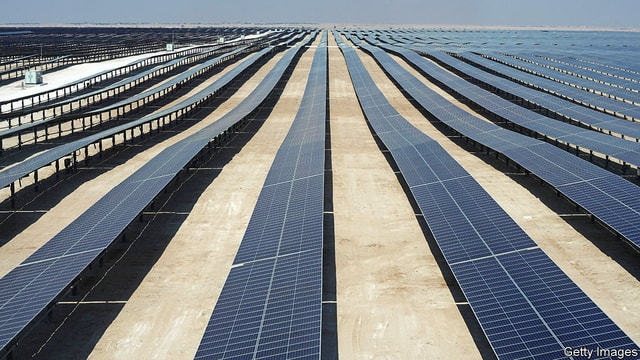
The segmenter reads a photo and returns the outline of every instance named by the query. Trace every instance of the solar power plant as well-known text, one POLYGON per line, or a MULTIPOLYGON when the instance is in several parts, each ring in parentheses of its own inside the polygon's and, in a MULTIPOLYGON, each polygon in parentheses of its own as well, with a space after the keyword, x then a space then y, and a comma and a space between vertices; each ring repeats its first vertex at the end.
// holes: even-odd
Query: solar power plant
MULTIPOLYGON (((589 338, 595 340, 591 347, 600 347, 598 341, 611 341, 622 346, 634 346, 633 342, 620 331, 611 327, 611 323, 594 304, 589 304, 587 297, 577 292, 574 285, 559 273, 549 278, 530 276, 537 271, 529 263, 536 263, 550 273, 557 273, 552 261, 544 256, 510 218, 501 213, 500 209, 453 159, 447 157, 434 141, 411 128, 385 100, 352 48, 343 44, 343 50, 365 115, 396 161, 434 236, 498 357, 505 358, 543 357, 562 358, 564 349, 589 338), (597 319, 590 330, 579 318, 588 308, 596 310, 586 317, 597 319), (531 299, 520 278, 532 289, 537 289, 539 300, 531 299), (523 340, 530 334, 536 334, 537 340, 534 346, 523 340), (573 309, 565 301, 575 301, 582 304, 573 309), (574 328, 580 324, 584 332, 576 333, 574 328), (513 267, 502 265, 503 261, 514 262, 513 267), (539 289, 545 289, 550 292, 542 296, 539 289), (558 295, 570 293, 564 301, 558 295), (517 310, 510 314, 511 305, 517 310), (479 284, 483 281, 487 283, 486 287, 479 284), (557 303, 548 299, 558 298, 557 303), (558 313, 564 313, 566 317, 562 318, 558 313)), ((364 48, 376 53, 373 48, 360 44, 364 48)), ((384 62, 384 54, 377 61, 384 62)))
POLYGON ((603 96, 613 98, 620 101, 632 103, 638 105, 638 95, 637 91, 616 88, 608 85, 581 78, 578 73, 570 74, 566 74, 545 66, 530 57, 514 56, 507 56, 498 54, 490 55, 491 58, 508 65, 522 70, 528 73, 536 74, 544 78, 548 79, 603 96))
POLYGON ((591 213, 633 243, 636 248, 640 248, 640 228, 635 224, 640 224, 640 208, 629 202, 615 197, 620 196, 624 197, 634 193, 639 194, 639 188, 615 175, 567 154, 549 144, 533 139, 528 139, 517 133, 508 131, 474 117, 456 107, 409 75, 393 62, 386 61, 383 65, 409 94, 436 117, 461 133, 496 151, 505 155, 560 191, 570 190, 564 194, 570 198, 571 189, 575 187, 586 186, 586 189, 592 189, 602 176, 607 184, 618 183, 618 188, 601 187, 600 193, 604 194, 596 201, 592 191, 588 197, 579 197, 586 202, 574 201, 585 209, 594 209, 600 206, 607 198, 620 204, 618 209, 614 210, 609 206, 601 212, 597 211, 591 213), (535 156, 546 161, 532 161, 532 156, 535 156), (400 81, 401 77, 405 77, 406 81, 400 81), (617 223, 620 231, 615 230, 617 223))
POLYGON ((640 359, 640 144, 640 68, 633 59, 640 55, 640 35, 632 32, 557 31, 279 25, 164 28, 15 28, 0 34, 0 359, 126 358, 273 359, 640 359), (43 68, 44 84, 21 84, 27 69, 43 68))
POLYGON ((565 99, 568 99, 580 104, 613 114, 631 119, 637 119, 639 115, 638 106, 633 104, 596 94, 561 83, 522 71, 494 61, 487 59, 481 63, 488 66, 491 69, 501 73, 510 78, 537 88, 565 99))

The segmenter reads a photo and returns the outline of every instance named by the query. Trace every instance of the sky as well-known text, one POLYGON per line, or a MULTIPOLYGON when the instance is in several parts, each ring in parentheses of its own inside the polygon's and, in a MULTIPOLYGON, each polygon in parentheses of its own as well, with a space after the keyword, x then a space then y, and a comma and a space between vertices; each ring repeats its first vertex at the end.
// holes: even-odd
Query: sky
POLYGON ((32 0, 24 3, 14 0, 5 2, 0 8, 0 24, 31 23, 55 24, 70 23, 151 23, 155 24, 274 23, 384 24, 466 25, 473 26, 569 27, 640 28, 640 0, 539 0, 535 1, 519 0, 316 0, 311 2, 300 0, 250 0, 244 1, 194 0, 32 0))

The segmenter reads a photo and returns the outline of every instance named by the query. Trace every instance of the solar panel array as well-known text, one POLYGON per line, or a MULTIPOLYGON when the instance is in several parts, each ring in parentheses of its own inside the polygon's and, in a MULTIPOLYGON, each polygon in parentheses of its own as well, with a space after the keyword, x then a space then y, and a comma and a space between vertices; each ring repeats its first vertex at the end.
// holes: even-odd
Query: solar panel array
POLYGON ((575 73, 582 77, 609 84, 613 86, 634 90, 638 90, 640 83, 637 79, 638 72, 600 63, 593 60, 579 58, 571 54, 556 54, 545 51, 536 51, 535 54, 537 58, 545 59, 553 63, 555 67, 559 68, 560 70, 575 73))
POLYGON ((254 111, 266 98, 273 89, 302 47, 298 46, 287 51, 284 55, 251 94, 236 107, 219 119, 196 134, 168 147, 116 187, 13 270, 0 280, 0 352, 11 345, 12 341, 33 321, 39 317, 65 290, 83 270, 95 260, 157 195, 209 142, 254 111))
MULTIPOLYGON (((274 47, 267 47, 244 61, 238 66, 226 73, 216 81, 204 89, 195 94, 188 99, 180 102, 170 108, 141 118, 82 138, 74 141, 63 144, 23 161, 16 165, 0 172, 0 188, 5 187, 32 172, 87 146, 97 142, 154 120, 163 118, 177 111, 199 103, 226 86, 248 68, 256 63, 260 58, 273 51, 274 47)), ((219 58, 226 57, 226 54, 219 57, 219 58)))
MULTIPOLYGON (((619 235, 635 248, 640 250, 640 193, 640 188, 624 179, 582 159, 544 142, 505 129, 471 115, 445 99, 426 86, 394 61, 378 60, 386 71, 425 109, 439 120, 463 135, 495 151, 504 155, 549 184, 569 199, 588 212, 619 235)), ((377 58, 381 50, 373 53, 377 58)))
POLYGON ((390 30, 380 31, 375 35, 382 34, 380 38, 391 44, 404 43, 420 46, 428 46, 435 50, 456 52, 495 53, 527 54, 532 53, 551 53, 554 57, 563 56, 581 64, 586 68, 592 69, 624 78, 630 75, 636 78, 640 71, 640 67, 635 60, 639 51, 637 32, 599 32, 552 30, 539 31, 531 30, 492 30, 452 29, 390 30))
MULTIPOLYGON (((518 84, 503 78, 488 73, 455 58, 442 53, 430 52, 429 54, 440 61, 483 83, 487 84, 497 89, 516 96, 541 107, 565 116, 575 121, 579 122, 599 131, 604 132, 606 131, 613 132, 637 139, 640 139, 640 129, 635 123, 606 114, 571 102, 518 84)), ((471 61, 478 61, 485 62, 484 58, 469 53, 465 53, 460 56, 471 61)))
MULTIPOLYGON (((436 50, 432 47, 411 45, 411 42, 402 42, 397 45, 422 53, 427 54, 431 57, 484 84, 489 85, 491 89, 496 89, 525 100, 540 107, 567 117, 600 132, 613 132, 640 140, 640 129, 636 124, 613 116, 572 102, 541 91, 535 90, 498 76, 489 73, 456 58, 436 50)), ((476 54, 465 52, 457 55, 480 64, 490 64, 490 61, 476 54)))
MULTIPOLYGON (((344 55, 359 101, 368 121, 397 164, 444 256, 497 356, 505 359, 528 358, 564 359, 566 348, 607 349, 638 349, 637 345, 614 323, 553 263, 462 167, 435 142, 410 124, 391 106, 368 73, 354 49, 340 40, 339 44, 344 55)), ((402 85, 405 81, 391 67, 395 62, 382 50, 369 49, 382 66, 402 85)))
MULTIPOLYGON (((218 65, 227 59, 234 57, 248 50, 248 45, 226 53, 186 71, 157 87, 152 88, 125 99, 117 103, 84 113, 85 116, 103 113, 120 107, 126 105, 135 103, 148 97, 155 94, 161 94, 169 89, 187 81, 191 78, 200 73, 218 65)), ((79 101, 86 99, 135 82, 153 73, 164 69, 173 67, 190 58, 195 57, 195 55, 190 55, 170 61, 117 82, 104 88, 85 94, 55 102, 49 103, 41 108, 48 108, 79 101)), ((0 140, 17 134, 24 133, 28 130, 47 127, 65 120, 58 117, 52 117, 52 118, 26 123, 0 131, 0 140)), ((210 56, 206 54, 215 53, 218 50, 211 50, 198 55, 203 56, 210 56)))
POLYGON ((640 143, 633 142, 577 127, 566 123, 557 121, 508 101, 490 92, 476 86, 446 71, 409 50, 398 47, 379 44, 379 46, 387 50, 400 54, 410 63, 416 66, 439 82, 459 95, 473 102, 487 111, 513 123, 542 135, 595 152, 621 160, 629 164, 640 166, 640 143))
POLYGON ((607 85, 602 90, 607 93, 620 98, 630 100, 634 99, 636 103, 640 95, 638 92, 640 86, 639 82, 628 77, 628 73, 626 77, 615 76, 608 72, 596 71, 591 67, 582 66, 576 61, 566 57, 560 59, 556 59, 557 55, 553 55, 545 56, 543 52, 537 52, 534 54, 521 54, 513 55, 522 60, 565 74, 579 78, 581 83, 585 88, 589 88, 590 82, 582 82, 585 80, 602 85, 607 85))
POLYGON ((315 54, 306 88, 299 110, 287 135, 277 153, 269 172, 229 274, 213 312, 195 357, 217 359, 240 358, 285 358, 289 359, 320 358, 322 305, 322 257, 323 233, 325 134, 327 78, 327 34, 325 31, 315 54))
POLYGON ((482 65, 487 67, 492 70, 504 75, 513 80, 536 88, 544 91, 599 110, 608 112, 629 118, 640 120, 640 107, 610 98, 601 96, 548 79, 528 73, 494 61, 484 58, 487 61, 482 61, 482 65))
POLYGON ((497 61, 535 75, 588 92, 615 99, 615 100, 625 102, 630 102, 636 105, 640 104, 640 95, 637 91, 633 91, 622 88, 619 88, 582 78, 573 74, 558 71, 548 66, 544 66, 544 61, 529 55, 520 54, 516 56, 503 54, 490 53, 484 55, 497 61))

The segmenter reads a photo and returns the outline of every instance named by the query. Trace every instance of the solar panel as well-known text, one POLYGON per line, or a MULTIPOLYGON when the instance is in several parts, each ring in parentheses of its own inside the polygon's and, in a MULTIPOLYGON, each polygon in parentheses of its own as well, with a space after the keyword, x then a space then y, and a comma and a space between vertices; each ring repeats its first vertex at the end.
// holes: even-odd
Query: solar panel
POLYGON ((465 53, 463 56, 492 70, 507 76, 514 81, 528 84, 546 92, 552 93, 585 105, 602 111, 607 110, 614 113, 623 114, 636 119, 640 118, 640 110, 636 106, 613 99, 590 93, 547 79, 518 70, 477 55, 465 53))
MULTIPOLYGON (((582 106, 546 93, 535 90, 515 83, 508 80, 486 72, 455 58, 439 52, 430 52, 429 54, 438 60, 456 69, 478 81, 484 84, 518 97, 550 111, 556 112, 582 124, 589 126, 597 130, 604 129, 635 138, 640 138, 640 129, 631 122, 582 106)), ((486 62, 487 60, 473 54, 464 53, 459 55, 466 59, 470 59, 476 62, 486 62)))
MULTIPOLYGON (((381 45, 382 48, 401 54, 412 64, 419 67, 423 71, 452 90, 457 94, 471 101, 489 112, 499 116, 513 123, 547 136, 590 150, 607 155, 633 165, 640 165, 640 143, 631 142, 618 138, 590 131, 562 122, 551 119, 530 110, 521 107, 474 85, 444 70, 409 51, 401 48, 381 45)), ((441 54, 440 59, 446 56, 441 54)))
POLYGON ((640 100, 639 93, 619 88, 582 78, 570 73, 563 72, 556 70, 555 64, 533 56, 524 54, 512 55, 496 54, 492 53, 487 55, 509 66, 516 66, 530 73, 538 73, 545 78, 586 91, 606 97, 615 97, 620 101, 628 100, 636 103, 640 100))
POLYGON ((185 108, 209 96, 225 86, 250 66, 263 56, 273 50, 273 48, 265 48, 236 67, 202 91, 186 100, 168 109, 116 127, 64 144, 30 158, 6 170, 0 171, 0 188, 6 187, 13 182, 30 173, 89 145, 136 127, 156 119, 160 119, 182 108, 185 108))
POLYGON ((326 32, 322 33, 321 44, 316 50, 304 95, 300 107, 288 133, 276 154, 235 258, 233 267, 226 281, 208 324, 195 357, 223 359, 232 358, 320 358, 322 306, 322 265, 324 202, 324 179, 327 59, 326 32))

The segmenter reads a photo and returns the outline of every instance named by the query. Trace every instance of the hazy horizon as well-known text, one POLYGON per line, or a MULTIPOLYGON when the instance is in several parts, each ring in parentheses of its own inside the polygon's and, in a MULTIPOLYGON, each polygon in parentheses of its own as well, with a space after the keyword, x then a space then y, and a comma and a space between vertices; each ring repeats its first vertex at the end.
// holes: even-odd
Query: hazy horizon
POLYGON ((287 0, 276 0, 268 2, 252 0, 243 2, 241 7, 233 3, 204 2, 200 0, 168 1, 139 0, 135 1, 113 0, 90 4, 77 0, 66 0, 52 1, 36 0, 29 3, 29 8, 17 2, 7 3, 0 14, 0 24, 161 24, 306 24, 415 25, 489 27, 534 27, 640 29, 640 2, 633 0, 617 0, 606 2, 599 0, 542 0, 535 2, 519 2, 508 0, 460 0, 438 1, 398 0, 393 2, 378 0, 334 0, 318 1, 301 5, 299 1, 287 0))

